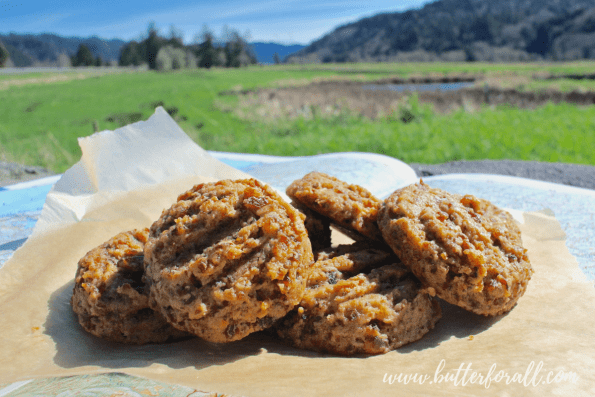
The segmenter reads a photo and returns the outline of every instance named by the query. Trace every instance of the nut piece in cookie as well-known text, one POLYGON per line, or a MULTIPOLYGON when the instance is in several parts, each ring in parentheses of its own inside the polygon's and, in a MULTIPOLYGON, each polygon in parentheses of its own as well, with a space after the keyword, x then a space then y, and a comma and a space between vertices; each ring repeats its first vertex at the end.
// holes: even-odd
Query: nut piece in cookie
POLYGON ((488 202, 470 195, 462 196, 431 188, 422 182, 396 191, 386 199, 378 217, 378 223, 385 240, 408 268, 428 287, 433 287, 440 298, 478 314, 487 315, 497 315, 509 311, 524 293, 533 272, 526 251, 522 245, 520 232, 511 215, 488 202))
POLYGON ((357 185, 350 185, 336 178, 320 172, 312 172, 293 182, 286 190, 287 195, 294 200, 327 217, 344 229, 355 231, 368 238, 381 240, 381 236, 376 223, 377 212, 383 203, 376 198, 367 190, 357 185))
POLYGON ((84 329, 96 336, 112 341, 133 344, 158 343, 188 335, 169 325, 161 314, 153 311, 149 306, 149 292, 142 279, 144 271, 143 264, 143 249, 148 237, 148 229, 120 233, 105 243, 87 253, 78 263, 71 305, 84 329))
POLYGON ((249 334, 269 327, 288 312, 301 300, 313 263, 313 255, 310 242, 303 221, 303 215, 285 201, 271 188, 253 179, 235 181, 227 180, 197 185, 179 196, 177 202, 163 212, 161 216, 150 228, 150 237, 145 249, 145 269, 147 278, 151 285, 152 305, 161 311, 171 324, 211 342, 227 342, 241 339, 249 334))
POLYGON ((300 304, 276 325, 278 335, 296 347, 322 352, 328 352, 342 355, 365 354, 379 354, 387 352, 419 339, 432 329, 441 316, 441 310, 437 301, 433 299, 408 270, 396 263, 388 264, 372 270, 370 273, 360 273, 360 264, 348 258, 348 254, 317 262, 308 283, 307 290, 300 304))

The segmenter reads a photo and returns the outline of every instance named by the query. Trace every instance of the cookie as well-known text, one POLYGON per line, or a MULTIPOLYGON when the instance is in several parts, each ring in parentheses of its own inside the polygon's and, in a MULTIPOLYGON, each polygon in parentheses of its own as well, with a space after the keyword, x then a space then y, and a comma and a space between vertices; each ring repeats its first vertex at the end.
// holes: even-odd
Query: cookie
POLYGON ((385 265, 375 269, 368 273, 361 273, 359 265, 351 260, 344 254, 330 259, 316 262, 314 271, 308 281, 307 290, 300 304, 276 325, 278 336, 298 348, 344 355, 385 353, 417 340, 432 329, 441 316, 441 310, 437 301, 433 299, 409 271, 397 263, 385 265))
POLYGON ((120 233, 105 243, 87 253, 78 263, 71 305, 84 329, 94 335, 112 341, 133 344, 158 343, 188 335, 169 325, 163 316, 149 308, 149 291, 142 279, 144 271, 143 264, 143 249, 149 233, 148 229, 120 233))
POLYGON ((291 205, 299 211, 305 216, 304 224, 306 228, 313 250, 320 250, 331 246, 331 237, 330 220, 296 201, 292 201, 291 205))
POLYGON ((333 247, 329 247, 323 250, 319 250, 315 254, 316 261, 328 260, 339 256, 343 256, 350 262, 349 266, 352 272, 359 272, 365 269, 370 269, 381 266, 380 264, 387 261, 398 262, 399 260, 387 245, 369 239, 365 241, 355 242, 351 244, 343 244, 333 247))
MULTIPOLYGON (((350 185, 334 177, 318 172, 312 172, 293 182, 286 190, 288 196, 320 214, 325 216, 342 228, 356 232, 368 238, 381 240, 381 235, 376 224, 377 212, 383 203, 373 196, 369 191, 358 185, 350 185)), ((354 240, 361 240, 357 236, 354 240)))
POLYGON ((533 271, 526 252, 522 245, 520 232, 511 215, 488 202, 470 195, 462 196, 431 188, 421 182, 396 191, 386 199, 378 217, 378 224, 386 241, 403 262, 426 286, 433 287, 440 298, 478 314, 487 315, 497 315, 509 311, 524 293, 533 271))
POLYGON ((227 180, 197 185, 179 196, 177 202, 163 212, 161 216, 150 228, 150 236, 145 249, 145 272, 151 287, 152 304, 177 328, 191 333, 211 342, 227 342, 241 339, 249 334, 269 327, 288 312, 301 300, 313 263, 313 255, 302 214, 286 202, 271 188, 253 179, 235 181, 227 180))

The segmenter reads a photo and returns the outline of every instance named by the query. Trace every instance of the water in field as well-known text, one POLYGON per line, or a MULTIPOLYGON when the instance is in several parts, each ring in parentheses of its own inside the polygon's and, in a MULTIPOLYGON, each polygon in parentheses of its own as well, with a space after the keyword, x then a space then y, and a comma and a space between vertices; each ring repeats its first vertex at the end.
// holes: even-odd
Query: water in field
POLYGON ((429 91, 455 91, 473 86, 475 82, 453 82, 451 83, 441 83, 419 84, 371 84, 363 85, 362 88, 368 90, 386 90, 399 92, 418 91, 416 92, 429 91))

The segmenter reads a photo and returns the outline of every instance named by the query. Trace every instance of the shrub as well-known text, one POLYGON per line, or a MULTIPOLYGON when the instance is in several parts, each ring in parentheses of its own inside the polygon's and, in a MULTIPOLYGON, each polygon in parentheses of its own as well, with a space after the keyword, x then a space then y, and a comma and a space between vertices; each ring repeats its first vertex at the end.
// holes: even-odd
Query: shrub
POLYGON ((186 51, 180 48, 175 48, 169 44, 168 46, 162 47, 157 54, 156 59, 156 69, 160 71, 167 71, 185 68, 187 60, 186 51))

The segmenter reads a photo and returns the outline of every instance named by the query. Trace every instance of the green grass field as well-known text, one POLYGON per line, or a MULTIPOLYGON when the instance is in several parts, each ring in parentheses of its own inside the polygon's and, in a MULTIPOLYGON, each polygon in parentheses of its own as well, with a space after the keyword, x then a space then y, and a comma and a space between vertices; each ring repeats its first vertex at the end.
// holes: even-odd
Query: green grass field
MULTIPOLYGON (((243 120, 233 111, 238 102, 236 95, 220 95, 221 92, 282 85, 303 84, 314 79, 345 78, 372 80, 392 76, 400 76, 468 73, 499 76, 514 75, 528 76, 545 72, 554 74, 593 73, 595 62, 578 62, 566 64, 383 64, 255 66, 244 69, 197 70, 168 73, 145 72, 90 75, 84 78, 1 87, 9 78, 2 76, 0 85, 0 160, 43 166, 57 172, 63 172, 81 158, 76 138, 93 134, 94 124, 100 130, 117 128, 121 125, 150 117, 156 105, 163 105, 194 140, 204 148, 210 150, 288 155, 304 155, 340 151, 360 151, 382 153, 408 162, 435 163, 461 159, 509 159, 555 161, 595 165, 595 106, 579 107, 568 105, 549 105, 532 111, 503 107, 472 112, 459 111, 449 115, 440 115, 411 101, 415 120, 406 124, 390 116, 374 121, 346 112, 333 117, 272 121, 268 122, 243 120)), ((594 90, 593 82, 571 82, 584 90, 594 90)), ((550 82, 540 83, 524 89, 541 89, 550 82)), ((35 74, 36 79, 52 78, 53 74, 35 74)))

